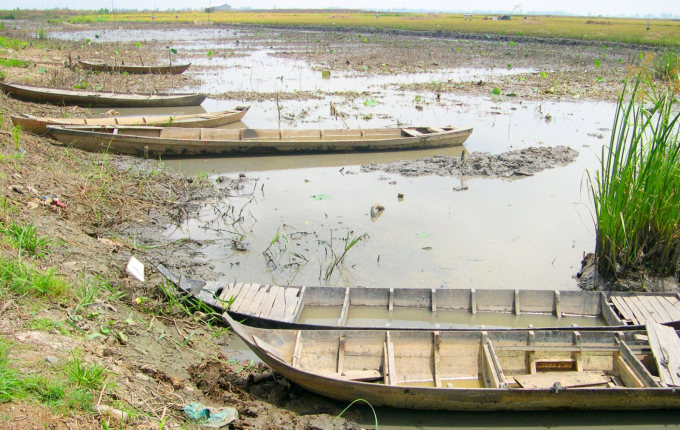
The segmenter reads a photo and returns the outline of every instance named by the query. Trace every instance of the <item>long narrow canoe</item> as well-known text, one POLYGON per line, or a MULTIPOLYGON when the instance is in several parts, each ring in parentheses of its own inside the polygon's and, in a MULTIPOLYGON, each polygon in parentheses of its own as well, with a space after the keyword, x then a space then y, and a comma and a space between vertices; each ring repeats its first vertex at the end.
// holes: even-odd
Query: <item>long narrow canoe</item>
POLYGON ((677 379, 680 338, 672 328, 649 323, 647 331, 644 327, 599 331, 577 328, 521 330, 411 331, 382 329, 364 330, 339 329, 331 330, 278 330, 254 328, 240 324, 225 313, 224 319, 258 357, 275 371, 301 387, 323 396, 346 402, 363 399, 375 406, 416 409, 464 411, 523 411, 575 409, 585 410, 672 409, 680 408, 680 383, 677 379), (661 372, 662 379, 652 376, 661 372))
POLYGON ((10 82, 0 82, 0 89, 11 97, 26 101, 59 105, 74 105, 84 107, 157 107, 192 106, 200 105, 205 100, 206 96, 202 94, 151 94, 111 93, 80 91, 42 87, 10 82))
POLYGON ((532 290, 472 289, 442 288, 428 289, 421 288, 333 287, 307 286, 299 287, 236 283, 208 282, 183 277, 160 265, 157 270, 184 294, 201 301, 221 313, 227 311, 234 318, 253 326, 268 328, 328 329, 347 326, 353 329, 390 328, 398 329, 451 330, 486 327, 502 328, 565 327, 575 325, 609 330, 613 327, 639 326, 651 321, 662 324, 677 325, 676 321, 680 321, 680 302, 676 293, 650 293, 532 290))
POLYGON ((250 105, 241 105, 232 110, 217 112, 186 115, 174 115, 139 117, 141 116, 121 117, 77 118, 59 118, 37 117, 27 114, 11 117, 13 124, 21 126, 23 130, 29 131, 35 134, 46 134, 48 125, 98 125, 160 126, 171 127, 200 128, 214 128, 240 121, 249 110, 250 105))
POLYGON ((182 64, 162 66, 127 65, 112 65, 105 62, 99 62, 80 60, 78 65, 83 69, 104 72, 114 72, 134 74, 180 74, 187 70, 192 63, 182 64))
POLYGON ((83 126, 66 127, 60 126, 49 126, 49 131, 52 136, 63 143, 85 150, 98 152, 104 150, 114 153, 150 157, 167 156, 268 154, 399 150, 420 149, 462 145, 472 132, 472 127, 415 127, 351 130, 342 129, 322 130, 234 129, 199 129, 159 127, 83 126))

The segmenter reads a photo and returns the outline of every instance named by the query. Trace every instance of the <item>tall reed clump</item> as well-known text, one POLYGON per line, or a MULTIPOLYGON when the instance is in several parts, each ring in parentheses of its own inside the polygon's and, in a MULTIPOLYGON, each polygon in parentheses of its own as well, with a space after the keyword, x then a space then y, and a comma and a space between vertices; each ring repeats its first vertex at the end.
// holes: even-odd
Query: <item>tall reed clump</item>
POLYGON ((680 124, 679 101, 671 91, 665 90, 657 91, 648 73, 642 72, 637 78, 628 101, 624 100, 626 87, 620 96, 614 121, 610 145, 602 148, 601 167, 592 178, 588 171, 588 180, 593 198, 596 218, 596 257, 598 273, 603 276, 616 278, 633 270, 639 270, 644 266, 647 270, 660 275, 676 274, 680 253, 680 124))

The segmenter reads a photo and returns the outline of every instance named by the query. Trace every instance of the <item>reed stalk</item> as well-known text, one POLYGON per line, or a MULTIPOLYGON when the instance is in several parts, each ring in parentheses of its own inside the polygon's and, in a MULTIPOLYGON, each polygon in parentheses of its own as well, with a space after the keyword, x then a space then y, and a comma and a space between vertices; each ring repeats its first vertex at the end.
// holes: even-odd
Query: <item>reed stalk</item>
POLYGON ((601 167, 592 177, 588 171, 587 177, 594 204, 596 229, 596 260, 599 274, 607 278, 616 278, 635 270, 646 270, 659 275, 671 275, 677 272, 680 253, 680 126, 679 101, 670 90, 657 90, 648 72, 642 72, 634 82, 629 100, 625 101, 626 87, 619 98, 610 144, 602 148, 601 167))

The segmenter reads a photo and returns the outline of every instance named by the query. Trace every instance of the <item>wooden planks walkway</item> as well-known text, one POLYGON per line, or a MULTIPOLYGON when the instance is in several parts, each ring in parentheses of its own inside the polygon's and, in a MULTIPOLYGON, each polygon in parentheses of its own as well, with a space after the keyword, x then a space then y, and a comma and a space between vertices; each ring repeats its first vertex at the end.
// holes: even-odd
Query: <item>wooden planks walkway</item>
POLYGON ((610 298, 613 305, 626 322, 633 325, 644 325, 649 322, 664 323, 680 320, 680 302, 675 296, 661 296, 639 295, 624 296, 612 295, 610 298))
POLYGON ((300 288, 294 287, 284 287, 271 285, 251 284, 238 283, 236 284, 229 284, 224 288, 222 293, 219 298, 221 301, 228 302, 233 296, 233 301, 229 309, 232 312, 262 318, 291 322, 299 303, 300 297, 300 288))
POLYGON ((649 341, 659 372, 659 376, 663 385, 674 387, 680 386, 680 376, 678 373, 680 370, 680 339, 674 329, 650 321, 647 325, 647 330, 649 341))

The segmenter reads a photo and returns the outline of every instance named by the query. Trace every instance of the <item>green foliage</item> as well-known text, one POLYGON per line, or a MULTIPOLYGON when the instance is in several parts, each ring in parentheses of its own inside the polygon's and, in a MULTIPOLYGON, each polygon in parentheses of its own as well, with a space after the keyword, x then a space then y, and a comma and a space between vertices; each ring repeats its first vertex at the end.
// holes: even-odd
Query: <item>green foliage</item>
POLYGON ((48 31, 42 28, 39 28, 37 32, 36 37, 39 40, 47 40, 48 38, 48 31))
POLYGON ((22 397, 22 385, 19 372, 11 366, 12 362, 9 357, 11 346, 10 342, 0 338, 0 403, 2 403, 22 397))
POLYGON ((26 68, 30 66, 32 64, 28 61, 12 58, 10 59, 0 59, 0 66, 7 67, 15 67, 26 68))
POLYGON ((38 317, 31 320, 27 325, 27 327, 36 330, 47 332, 51 332, 56 329, 60 334, 64 335, 68 335, 69 333, 68 329, 60 322, 51 320, 52 319, 38 317))
POLYGON ((678 52, 673 49, 668 49, 654 56, 651 66, 655 77, 666 80, 673 79, 678 79, 680 71, 680 58, 678 52))
POLYGON ((373 407, 367 400, 363 399, 357 399, 353 401, 342 411, 338 415, 331 423, 332 425, 337 420, 352 406, 356 403, 359 402, 363 402, 367 404, 371 409, 373 413, 375 421, 375 430, 379 430, 378 421, 377 415, 374 408, 373 407))
POLYGON ((86 89, 90 86, 89 85, 86 81, 82 81, 74 85, 74 88, 77 89, 86 89))
POLYGON ((16 151, 17 149, 18 151, 21 140, 21 133, 22 129, 20 125, 17 125, 12 128, 12 136, 16 151))
POLYGON ((41 273, 40 273, 19 259, 7 259, 0 257, 0 291, 7 289, 15 294, 24 295, 55 297, 65 296, 69 289, 67 284, 55 276, 53 268, 41 273))
POLYGON ((546 78, 547 76, 546 72, 541 71, 540 74, 540 75, 542 78, 546 78))
POLYGON ((66 368, 69 381, 77 387, 96 390, 100 390, 103 386, 108 373, 106 368, 95 364, 88 365, 79 358, 74 356, 68 363, 66 368))
POLYGON ((625 86, 617 107, 610 144, 602 149, 600 169, 592 177, 588 171, 588 181, 594 204, 596 225, 596 251, 597 267, 600 274, 611 278, 643 267, 662 275, 676 274, 680 258, 680 177, 680 147, 677 143, 680 137, 680 123, 679 102, 675 95, 667 90, 657 91, 648 75, 644 73, 637 77, 629 102, 624 102, 625 86))
POLYGON ((598 59, 594 59, 594 63, 598 70, 599 69, 601 68, 601 64, 599 60, 598 59))
POLYGON ((19 223, 13 222, 8 225, 0 224, 0 234, 10 241, 14 247, 33 255, 39 255, 46 250, 52 242, 52 240, 48 238, 38 236, 37 229, 32 222, 30 223, 19 223))
POLYGON ((490 92, 494 95, 501 95, 501 90, 497 87, 496 87, 490 92))

